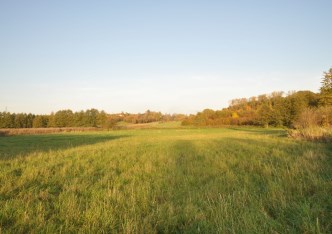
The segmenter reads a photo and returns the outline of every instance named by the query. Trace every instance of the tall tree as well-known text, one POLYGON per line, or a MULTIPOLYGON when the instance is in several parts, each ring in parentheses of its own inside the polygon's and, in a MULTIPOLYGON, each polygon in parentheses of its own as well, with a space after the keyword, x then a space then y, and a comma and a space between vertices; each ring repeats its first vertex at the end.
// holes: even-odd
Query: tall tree
POLYGON ((36 115, 34 119, 33 118, 33 123, 32 127, 35 128, 46 128, 48 125, 48 117, 44 115, 36 115))
POLYGON ((91 108, 93 109, 86 110, 85 114, 85 118, 86 124, 85 126, 90 127, 97 127, 98 123, 97 122, 97 118, 99 114, 99 111, 97 109, 91 108))
POLYGON ((324 106, 328 106, 332 105, 332 68, 330 68, 329 71, 324 73, 324 76, 321 82, 322 85, 320 89, 320 95, 321 95, 319 103, 324 106))
POLYGON ((10 112, 1 112, 0 115, 0 128, 11 128, 15 127, 14 122, 15 118, 14 114, 13 116, 10 112))
POLYGON ((61 110, 56 112, 54 116, 55 118, 55 126, 58 127, 72 127, 73 125, 74 119, 74 115, 72 111, 68 109, 69 110, 61 110))

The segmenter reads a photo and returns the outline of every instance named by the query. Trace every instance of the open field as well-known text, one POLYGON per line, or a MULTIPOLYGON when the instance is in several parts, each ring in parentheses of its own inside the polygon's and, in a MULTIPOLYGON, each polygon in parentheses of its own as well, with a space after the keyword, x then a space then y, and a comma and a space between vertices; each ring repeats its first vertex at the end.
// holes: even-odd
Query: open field
POLYGON ((161 122, 157 121, 157 122, 144 123, 138 124, 132 124, 124 122, 120 122, 115 125, 114 128, 115 129, 125 129, 129 130, 134 129, 163 129, 168 128, 166 129, 177 128, 188 128, 181 125, 181 121, 175 121, 161 122))
POLYGON ((132 233, 285 233, 332 233, 332 144, 298 141, 286 137, 285 131, 275 129, 235 128, 233 129, 151 129, 98 132, 67 133, 43 135, 25 135, 0 137, 0 233, 55 232, 72 233, 76 232, 93 233, 109 232, 132 233))

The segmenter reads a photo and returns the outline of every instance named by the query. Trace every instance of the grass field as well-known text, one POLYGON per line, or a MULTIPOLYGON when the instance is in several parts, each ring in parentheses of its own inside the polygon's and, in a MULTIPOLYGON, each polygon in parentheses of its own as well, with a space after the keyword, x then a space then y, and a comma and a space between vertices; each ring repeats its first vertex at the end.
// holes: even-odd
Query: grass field
POLYGON ((0 137, 0 233, 52 233, 56 232, 71 233, 209 233, 332 233, 332 144, 314 143, 287 138, 283 130, 272 130, 248 128, 235 129, 149 129, 100 132, 68 133, 41 135, 27 135, 0 137))

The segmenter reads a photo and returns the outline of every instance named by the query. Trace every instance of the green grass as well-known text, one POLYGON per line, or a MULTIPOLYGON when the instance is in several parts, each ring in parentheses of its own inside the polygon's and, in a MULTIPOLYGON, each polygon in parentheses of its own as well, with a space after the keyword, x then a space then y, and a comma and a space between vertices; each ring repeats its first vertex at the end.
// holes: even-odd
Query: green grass
POLYGON ((248 128, 232 129, 170 129, 130 130, 103 132, 70 133, 47 135, 0 137, 0 233, 52 233, 56 232, 73 233, 79 232, 88 233, 272 233, 331 233, 332 207, 332 146, 328 144, 299 141, 285 137, 285 131, 248 128))
POLYGON ((182 126, 181 121, 169 121, 167 122, 153 122, 147 123, 133 124, 125 122, 118 122, 115 127, 115 129, 125 129, 129 130, 136 129, 168 129, 177 128, 175 129, 184 128, 190 128, 186 126, 187 127, 182 126))

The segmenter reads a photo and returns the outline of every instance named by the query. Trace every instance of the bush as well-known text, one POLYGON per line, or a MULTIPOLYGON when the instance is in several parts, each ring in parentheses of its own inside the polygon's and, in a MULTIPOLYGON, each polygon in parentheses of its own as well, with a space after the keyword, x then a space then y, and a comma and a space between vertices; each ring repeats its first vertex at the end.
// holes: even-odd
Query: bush
POLYGON ((332 107, 321 107, 319 108, 307 108, 300 114, 298 118, 294 123, 295 129, 289 130, 289 136, 296 138, 304 139, 312 141, 320 141, 327 142, 332 140, 332 107))
POLYGON ((312 141, 331 142, 332 142, 332 128, 316 127, 308 127, 306 128, 292 129, 288 131, 289 136, 298 139, 303 139, 312 141))
POLYGON ((294 127, 297 129, 313 128, 314 127, 320 126, 321 120, 317 109, 309 108, 307 108, 300 114, 298 118, 294 123, 294 127))

